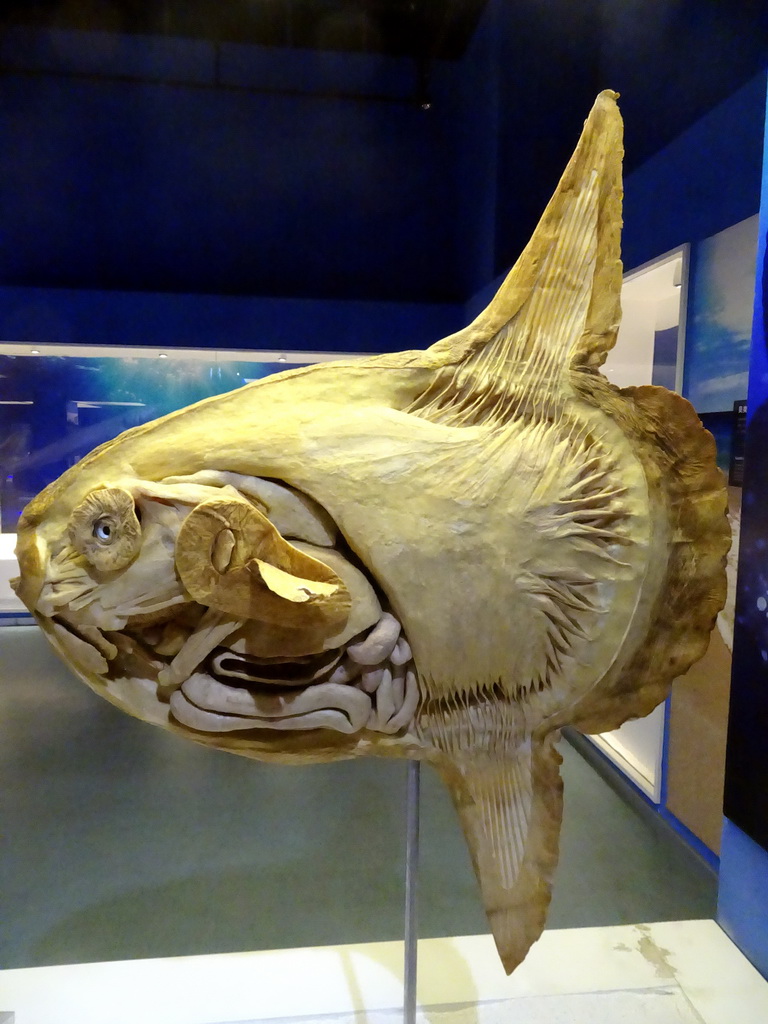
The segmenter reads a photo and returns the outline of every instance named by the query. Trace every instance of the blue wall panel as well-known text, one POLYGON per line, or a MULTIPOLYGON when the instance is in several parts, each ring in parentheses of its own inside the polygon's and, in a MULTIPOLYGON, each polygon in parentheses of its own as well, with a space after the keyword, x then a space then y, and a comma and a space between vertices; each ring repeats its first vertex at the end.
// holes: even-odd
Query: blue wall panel
MULTIPOLYGON (((4 127, 0 169, 0 282, 17 285, 412 301, 452 301, 461 289, 455 220, 466 188, 454 172, 458 62, 436 69, 434 108, 426 112, 413 102, 365 102, 371 90, 386 88, 394 100, 413 91, 415 73, 412 64, 395 59, 336 54, 292 59, 316 91, 308 95, 272 91, 275 57, 257 47, 223 52, 217 71, 222 88, 206 88, 200 43, 146 50, 145 80, 119 77, 139 70, 141 52, 101 33, 93 43, 113 77, 90 77, 92 61, 71 33, 57 36, 59 65, 35 52, 16 58, 17 73, 5 73, 0 91, 0 114, 4 127), (338 99, 316 90, 334 87, 342 93, 363 84, 362 100, 338 99), (169 82, 153 81, 159 66, 169 82)), ((214 68, 214 49, 208 46, 209 71, 214 68)))
MULTIPOLYGON (((764 976, 768 979, 768 852, 726 818, 723 831, 720 864, 720 880, 718 898, 718 922, 726 932, 764 976)), ((765 799, 765 794, 755 794, 755 799, 765 799)))
POLYGON ((626 178, 625 189, 623 255, 625 269, 630 270, 686 242, 696 242, 757 213, 759 206, 762 157, 762 128, 765 118, 765 74, 761 73, 725 101, 709 112, 669 145, 626 178))
POLYGON ((450 304, 368 302, 263 298, 57 289, 0 287, 0 340, 7 342, 86 344, 170 347, 307 351, 376 352, 425 347, 462 326, 463 307, 450 304))
POLYGON ((595 4, 558 4, 554 11, 550 4, 512 3, 501 3, 497 25, 500 50, 499 144, 495 249, 495 272, 501 273, 513 265, 550 199, 581 132, 584 121, 599 91, 612 85, 599 74, 597 49, 600 35, 599 13, 595 4), (542 53, 546 53, 548 74, 541 73, 542 53), (519 88, 520 79, 535 84, 535 88, 519 88))

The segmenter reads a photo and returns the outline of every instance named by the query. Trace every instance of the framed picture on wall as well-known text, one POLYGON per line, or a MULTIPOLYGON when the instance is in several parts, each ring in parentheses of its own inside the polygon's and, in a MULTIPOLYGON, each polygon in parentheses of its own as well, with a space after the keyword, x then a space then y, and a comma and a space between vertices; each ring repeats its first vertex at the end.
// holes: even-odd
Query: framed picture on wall
POLYGON ((718 449, 718 462, 732 486, 740 486, 738 469, 734 467, 741 429, 743 437, 744 417, 738 414, 746 403, 752 326, 758 219, 757 214, 697 243, 693 254, 694 276, 691 298, 683 393, 693 404, 704 424, 715 436, 718 449))
POLYGON ((752 327, 758 220, 756 214, 704 240, 695 247, 695 274, 691 297, 691 311, 683 393, 692 403, 699 414, 731 412, 735 401, 746 400, 752 327))

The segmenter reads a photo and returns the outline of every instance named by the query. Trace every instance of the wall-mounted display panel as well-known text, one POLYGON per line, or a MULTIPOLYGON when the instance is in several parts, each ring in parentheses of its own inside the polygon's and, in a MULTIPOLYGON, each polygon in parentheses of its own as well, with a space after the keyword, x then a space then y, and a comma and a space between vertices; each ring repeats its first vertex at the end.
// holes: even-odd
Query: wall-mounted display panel
POLYGON ((731 413, 735 402, 746 399, 749 371, 749 355, 752 330, 753 298, 757 242, 758 218, 756 214, 698 243, 695 252, 695 273, 685 364, 684 396, 690 400, 699 414, 731 413))

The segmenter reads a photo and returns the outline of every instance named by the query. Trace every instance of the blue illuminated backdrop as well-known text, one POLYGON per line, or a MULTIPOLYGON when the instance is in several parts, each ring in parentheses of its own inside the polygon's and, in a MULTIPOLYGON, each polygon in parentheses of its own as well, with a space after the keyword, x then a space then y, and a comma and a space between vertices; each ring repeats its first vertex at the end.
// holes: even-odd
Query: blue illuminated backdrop
POLYGON ((136 355, 47 355, 42 347, 39 355, 0 355, 0 511, 2 532, 14 531, 22 508, 39 491, 96 446, 129 428, 203 399, 220 394, 286 368, 285 364, 258 362, 228 357, 222 360, 212 351, 197 354, 172 352, 165 358, 136 355))

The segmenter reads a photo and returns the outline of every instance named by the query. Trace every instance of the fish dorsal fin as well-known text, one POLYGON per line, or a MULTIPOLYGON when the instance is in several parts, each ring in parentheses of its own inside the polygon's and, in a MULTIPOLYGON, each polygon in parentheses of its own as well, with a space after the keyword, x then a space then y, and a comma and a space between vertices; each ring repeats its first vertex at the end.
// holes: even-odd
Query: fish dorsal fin
POLYGON ((443 420, 453 392, 459 405, 465 405, 470 390, 512 390, 524 381, 526 389, 552 383, 576 365, 599 367, 614 344, 620 318, 621 263, 620 259, 622 126, 615 93, 608 91, 599 94, 570 162, 531 239, 488 307, 465 329, 435 344, 429 354, 444 370, 417 412, 429 416, 427 407, 439 394, 443 420))

